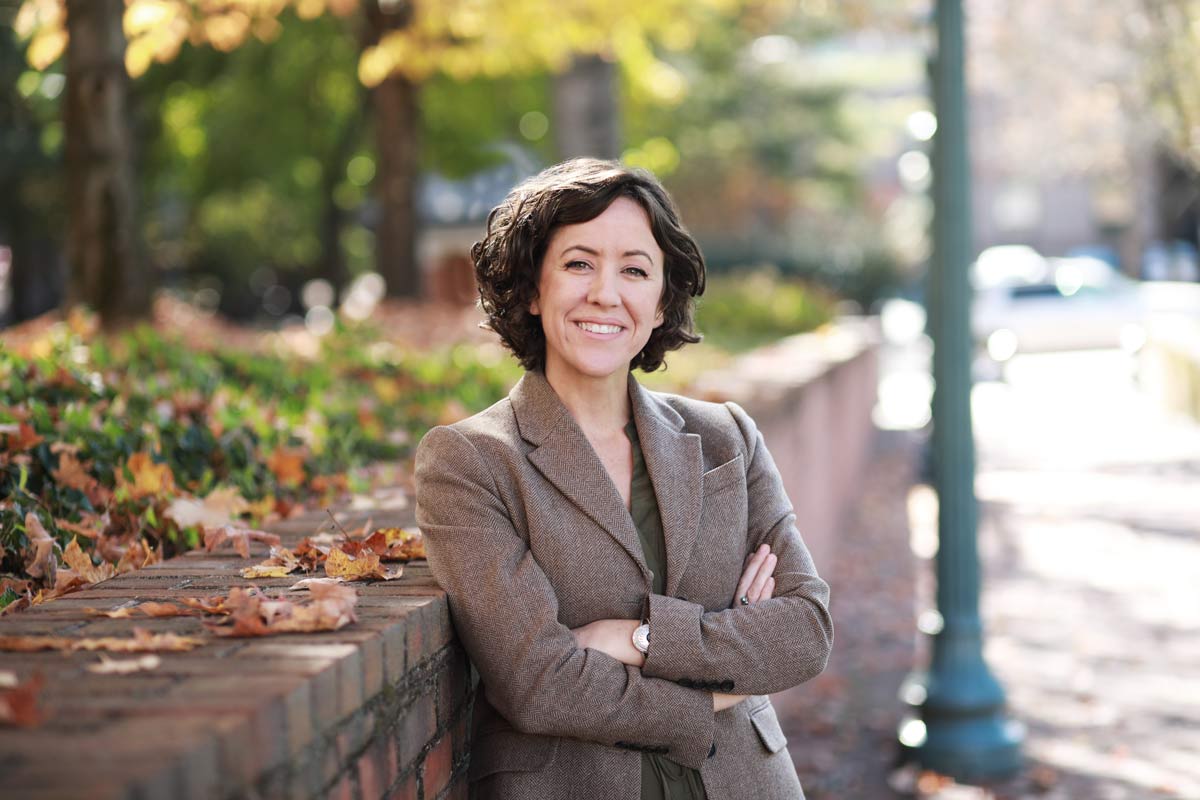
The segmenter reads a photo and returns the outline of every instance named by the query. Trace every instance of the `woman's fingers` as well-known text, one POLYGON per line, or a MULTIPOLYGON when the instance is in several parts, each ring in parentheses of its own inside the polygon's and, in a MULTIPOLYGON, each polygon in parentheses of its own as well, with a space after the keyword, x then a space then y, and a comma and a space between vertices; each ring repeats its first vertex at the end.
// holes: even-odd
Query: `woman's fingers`
POLYGON ((740 579, 735 596, 735 605, 740 604, 743 597, 750 603, 757 602, 761 599, 768 599, 770 595, 763 596, 763 591, 774 569, 777 559, 770 551, 769 545, 763 544, 751 556, 740 579))
POLYGON ((766 590, 777 563, 777 556, 770 552, 765 558, 749 588, 747 595, 752 603, 767 599, 771 596, 766 590))

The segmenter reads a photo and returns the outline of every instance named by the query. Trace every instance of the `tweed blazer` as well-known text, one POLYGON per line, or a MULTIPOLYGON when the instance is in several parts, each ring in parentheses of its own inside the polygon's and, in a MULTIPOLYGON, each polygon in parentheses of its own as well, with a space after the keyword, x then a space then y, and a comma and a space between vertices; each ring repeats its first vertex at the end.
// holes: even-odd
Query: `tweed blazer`
POLYGON ((416 455, 417 517, 433 574, 448 594, 454 626, 482 681, 475 708, 469 774, 473 796, 509 800, 597 798, 639 800, 641 751, 659 752, 685 766, 699 769, 710 800, 793 800, 804 797, 768 694, 798 685, 823 671, 833 641, 827 584, 818 576, 776 468, 752 419, 735 403, 716 404, 648 391, 629 376, 629 395, 644 457, 659 502, 667 561, 665 595, 654 594, 636 529, 619 493, 584 434, 540 371, 527 372, 506 399, 468 419, 428 431, 416 455), (630 667, 599 651, 578 648, 570 629, 603 618, 649 619, 650 649, 642 668, 630 667), (778 557, 774 598, 731 608, 745 560, 764 541, 778 557), (753 695, 732 708, 714 713, 711 691, 753 695))

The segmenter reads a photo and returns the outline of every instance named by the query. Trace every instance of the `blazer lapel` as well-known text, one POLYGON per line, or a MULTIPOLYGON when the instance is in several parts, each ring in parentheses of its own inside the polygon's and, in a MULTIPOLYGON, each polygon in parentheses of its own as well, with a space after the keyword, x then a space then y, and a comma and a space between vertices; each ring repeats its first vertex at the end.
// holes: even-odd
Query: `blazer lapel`
POLYGON ((620 495, 586 436, 554 392, 541 372, 527 371, 509 395, 522 437, 537 447, 528 454, 528 459, 543 476, 621 545, 638 565, 648 582, 651 574, 645 562, 639 537, 620 495))
POLYGON ((675 410, 639 385, 631 374, 629 383, 631 403, 644 457, 656 494, 664 533, 667 562, 666 593, 674 597, 696 543, 703 499, 702 494, 703 461, 700 435, 683 432, 683 419, 675 410))

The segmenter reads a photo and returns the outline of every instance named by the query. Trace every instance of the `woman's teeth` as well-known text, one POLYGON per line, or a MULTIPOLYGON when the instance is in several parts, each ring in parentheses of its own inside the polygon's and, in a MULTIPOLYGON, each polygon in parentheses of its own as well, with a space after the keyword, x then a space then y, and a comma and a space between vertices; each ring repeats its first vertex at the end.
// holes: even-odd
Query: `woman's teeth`
POLYGON ((578 321, 577 325, 585 331, 602 334, 616 333, 621 330, 621 326, 587 323, 578 321))

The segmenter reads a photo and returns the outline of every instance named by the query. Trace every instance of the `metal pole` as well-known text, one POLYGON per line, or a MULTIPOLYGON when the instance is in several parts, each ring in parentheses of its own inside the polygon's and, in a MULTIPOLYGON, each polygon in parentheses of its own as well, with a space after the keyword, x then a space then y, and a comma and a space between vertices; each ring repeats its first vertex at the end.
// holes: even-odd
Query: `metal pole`
POLYGON ((1023 727, 1005 716, 1005 693, 982 659, 983 630, 979 614, 980 573, 977 546, 977 504, 974 492, 975 458, 970 408, 972 341, 969 328, 970 288, 967 270, 972 257, 962 0, 938 0, 936 7, 937 49, 932 71, 934 102, 938 125, 933 147, 934 193, 934 251, 929 280, 929 329, 934 342, 933 475, 939 502, 939 547, 936 560, 937 604, 941 619, 934 633, 930 670, 910 678, 903 690, 904 699, 915 707, 915 714, 901 726, 900 739, 923 767, 963 780, 999 778, 1018 772, 1023 727))

